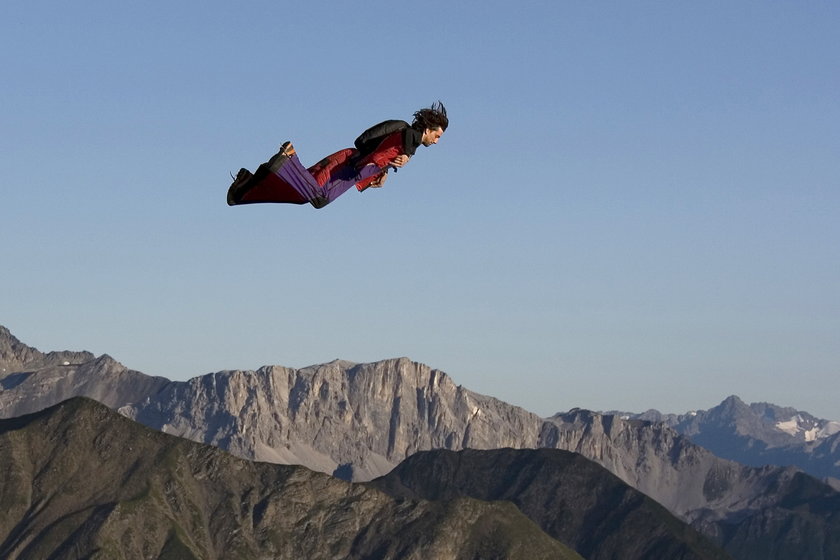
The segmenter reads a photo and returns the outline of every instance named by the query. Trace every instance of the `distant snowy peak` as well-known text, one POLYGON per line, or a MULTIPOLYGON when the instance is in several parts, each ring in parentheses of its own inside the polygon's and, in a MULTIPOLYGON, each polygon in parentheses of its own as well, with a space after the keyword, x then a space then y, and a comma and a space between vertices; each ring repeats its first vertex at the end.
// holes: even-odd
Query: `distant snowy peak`
POLYGON ((840 422, 817 418, 806 412, 765 403, 752 403, 750 408, 765 424, 800 441, 808 443, 824 439, 840 432, 840 422))
POLYGON ((746 404, 738 396, 730 396, 717 406, 707 410, 692 410, 683 414, 665 413, 655 410, 638 413, 611 411, 603 413, 618 416, 625 420, 633 419, 664 423, 689 436, 695 435, 716 425, 719 430, 726 426, 742 436, 751 436, 760 439, 775 439, 779 441, 767 441, 773 445, 781 445, 795 441, 806 443, 816 442, 830 437, 840 432, 840 421, 836 421, 817 418, 807 412, 768 403, 758 403, 746 404))
POLYGON ((618 416, 626 420, 637 420, 664 424, 701 446, 721 457, 752 466, 760 466, 770 464, 787 466, 795 465, 819 478, 831 477, 840 488, 840 422, 817 418, 806 412, 767 403, 754 403, 748 405, 736 396, 730 396, 718 405, 707 410, 698 410, 680 414, 664 414, 653 409, 639 414, 624 412, 608 412, 603 414, 618 416))

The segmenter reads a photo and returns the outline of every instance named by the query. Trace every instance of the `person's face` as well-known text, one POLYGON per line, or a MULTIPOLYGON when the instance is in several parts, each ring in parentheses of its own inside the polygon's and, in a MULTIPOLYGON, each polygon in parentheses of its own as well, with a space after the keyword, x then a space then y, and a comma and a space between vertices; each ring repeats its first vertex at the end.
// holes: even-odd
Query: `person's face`
POLYGON ((427 147, 431 145, 436 144, 442 135, 443 131, 440 127, 435 129, 425 129, 423 136, 421 141, 423 145, 427 147))

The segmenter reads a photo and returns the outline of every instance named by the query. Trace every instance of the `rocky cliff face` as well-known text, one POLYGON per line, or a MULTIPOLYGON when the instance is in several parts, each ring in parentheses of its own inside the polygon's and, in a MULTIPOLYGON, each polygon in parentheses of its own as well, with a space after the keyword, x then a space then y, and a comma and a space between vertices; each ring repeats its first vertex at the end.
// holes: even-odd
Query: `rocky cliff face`
POLYGON ((524 410, 462 388, 443 373, 404 358, 368 364, 354 364, 339 361, 301 370, 267 366, 255 372, 233 371, 211 374, 183 383, 173 383, 141 402, 120 408, 120 412, 147 425, 172 434, 220 446, 240 456, 279 463, 297 463, 355 480, 366 480, 384 474, 415 451, 435 448, 458 449, 467 448, 536 447, 542 419, 524 410))
POLYGON ((147 429, 88 399, 74 399, 42 412, 0 422, 0 507, 0 557, 12 560, 28 558, 159 559, 299 558, 400 559, 453 558, 582 559, 572 551, 547 535, 509 503, 489 503, 467 498, 436 502, 396 500, 377 490, 349 483, 299 467, 247 462, 219 450, 147 429))

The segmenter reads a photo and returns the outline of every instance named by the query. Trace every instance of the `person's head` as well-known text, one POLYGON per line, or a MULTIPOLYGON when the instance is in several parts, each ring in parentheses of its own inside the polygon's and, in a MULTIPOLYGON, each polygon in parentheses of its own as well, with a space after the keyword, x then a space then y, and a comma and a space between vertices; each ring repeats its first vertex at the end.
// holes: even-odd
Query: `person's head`
POLYGON ((412 123, 413 128, 423 132, 421 143, 425 146, 436 144, 443 133, 447 128, 449 123, 446 110, 442 103, 438 101, 428 108, 424 108, 419 110, 414 113, 414 119, 412 123))

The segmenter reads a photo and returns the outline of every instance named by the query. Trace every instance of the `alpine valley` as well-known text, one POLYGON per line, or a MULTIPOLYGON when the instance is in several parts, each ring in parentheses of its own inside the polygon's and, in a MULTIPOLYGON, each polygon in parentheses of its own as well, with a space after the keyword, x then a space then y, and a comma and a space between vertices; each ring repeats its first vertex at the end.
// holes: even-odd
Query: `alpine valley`
POLYGON ((302 369, 268 366, 252 371, 219 371, 180 383, 130 370, 105 354, 98 357, 86 352, 42 352, 19 341, 0 326, 0 485, 0 558, 509 558, 823 560, 840 558, 840 493, 828 484, 837 473, 837 431, 834 424, 772 405, 745 405, 734 396, 712 411, 690 415, 606 414, 577 409, 546 418, 456 385, 447 374, 404 358, 361 364, 338 361, 302 369), (764 451, 755 461, 740 445, 764 451))

